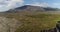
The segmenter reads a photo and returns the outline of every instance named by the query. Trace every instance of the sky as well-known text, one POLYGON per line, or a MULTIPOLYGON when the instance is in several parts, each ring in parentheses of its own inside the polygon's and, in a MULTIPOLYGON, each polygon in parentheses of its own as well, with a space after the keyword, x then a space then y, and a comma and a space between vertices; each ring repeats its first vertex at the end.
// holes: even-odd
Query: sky
POLYGON ((36 6, 49 7, 60 8, 60 0, 0 0, 0 12, 8 11, 10 9, 17 8, 15 7, 20 7, 24 5, 31 5, 36 6))

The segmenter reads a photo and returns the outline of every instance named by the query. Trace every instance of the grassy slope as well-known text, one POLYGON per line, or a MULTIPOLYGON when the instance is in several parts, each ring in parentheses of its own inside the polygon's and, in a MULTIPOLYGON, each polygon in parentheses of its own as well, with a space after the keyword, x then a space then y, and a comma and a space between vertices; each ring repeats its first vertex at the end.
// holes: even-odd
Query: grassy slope
POLYGON ((40 30, 47 29, 51 29, 55 27, 57 21, 60 20, 60 15, 56 14, 51 14, 39 13, 32 14, 30 13, 21 13, 23 14, 19 13, 21 14, 15 13, 11 14, 7 14, 6 17, 9 18, 14 18, 18 20, 23 23, 22 26, 21 26, 15 31, 18 32, 24 32, 22 31, 27 32, 40 32, 40 30))

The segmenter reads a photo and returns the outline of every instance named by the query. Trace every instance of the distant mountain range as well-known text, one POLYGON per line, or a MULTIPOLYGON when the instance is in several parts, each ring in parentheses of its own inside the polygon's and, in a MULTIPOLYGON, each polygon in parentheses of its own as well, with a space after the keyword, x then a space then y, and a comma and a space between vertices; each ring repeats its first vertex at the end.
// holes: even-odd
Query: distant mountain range
POLYGON ((56 8, 46 7, 34 6, 28 5, 24 5, 24 6, 13 9, 9 9, 11 10, 5 11, 9 13, 10 12, 17 12, 26 11, 30 11, 30 12, 34 11, 38 12, 41 11, 39 12, 50 11, 59 11, 60 9, 56 8))

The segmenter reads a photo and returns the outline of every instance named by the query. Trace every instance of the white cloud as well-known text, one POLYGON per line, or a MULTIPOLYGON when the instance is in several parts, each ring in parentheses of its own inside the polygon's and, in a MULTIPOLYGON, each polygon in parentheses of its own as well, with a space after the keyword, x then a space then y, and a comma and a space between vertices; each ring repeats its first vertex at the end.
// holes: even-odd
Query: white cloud
POLYGON ((52 3, 52 6, 50 7, 59 8, 60 8, 60 3, 56 2, 57 3, 52 3))
POLYGON ((60 5, 60 3, 53 3, 53 5, 57 5, 56 6, 60 5))
POLYGON ((9 3, 7 7, 16 7, 16 3, 18 3, 22 5, 23 1, 24 0, 13 0, 9 1, 9 3))
POLYGON ((25 0, 0 0, 0 11, 3 11, 16 7, 23 5, 24 1, 25 0))
POLYGON ((27 5, 39 6, 43 7, 47 7, 50 6, 46 3, 44 3, 34 2, 36 3, 28 4, 27 5))
MULTIPOLYGON (((29 5, 38 6, 45 7, 49 6, 48 3, 42 2, 38 2, 38 0, 30 0, 33 2, 30 4, 26 4, 29 5)), ((42 0, 42 1, 43 1, 44 0, 42 0)))

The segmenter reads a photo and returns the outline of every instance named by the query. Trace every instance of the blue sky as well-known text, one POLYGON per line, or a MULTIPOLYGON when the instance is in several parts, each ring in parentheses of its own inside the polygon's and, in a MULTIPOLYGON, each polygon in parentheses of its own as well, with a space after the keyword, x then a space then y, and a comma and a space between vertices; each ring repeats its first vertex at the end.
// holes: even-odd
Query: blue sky
POLYGON ((60 0, 0 0, 0 12, 9 10, 10 9, 18 7, 25 5, 31 5, 36 6, 49 7, 60 8, 60 0))
POLYGON ((60 8, 59 5, 60 7, 60 0, 25 0, 25 4, 34 4, 35 6, 35 4, 38 5, 48 6, 58 8, 60 8), (38 4, 36 4, 36 3, 37 3, 38 4))

